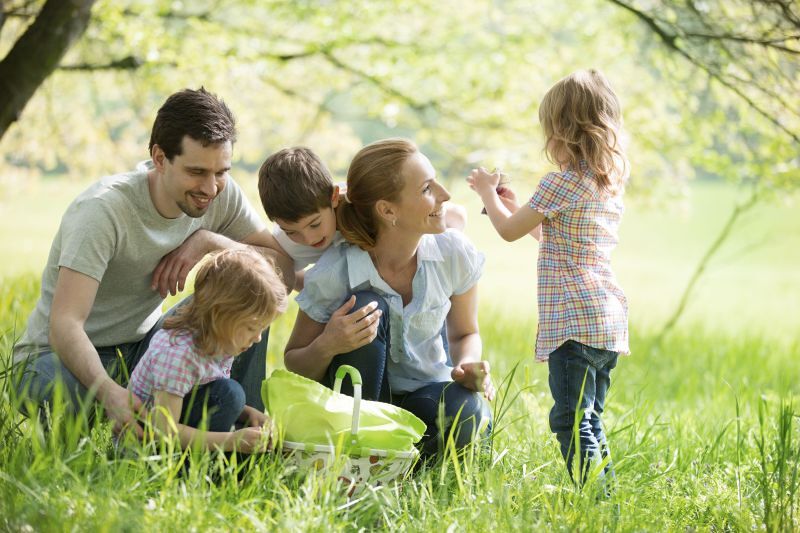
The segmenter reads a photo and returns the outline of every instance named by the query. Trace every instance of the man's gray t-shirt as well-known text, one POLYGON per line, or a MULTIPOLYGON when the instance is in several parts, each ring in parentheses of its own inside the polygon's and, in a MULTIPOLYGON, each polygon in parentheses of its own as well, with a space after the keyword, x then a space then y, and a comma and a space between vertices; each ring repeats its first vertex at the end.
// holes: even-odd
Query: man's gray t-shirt
POLYGON ((157 290, 151 289, 152 275, 163 256, 177 248, 198 229, 205 229, 238 241, 257 231, 263 230, 265 226, 236 183, 230 177, 225 187, 202 217, 194 218, 184 215, 174 219, 165 218, 157 212, 150 196, 147 173, 152 167, 152 163, 138 165, 135 171, 103 178, 78 196, 66 210, 52 245, 42 279, 40 297, 29 319, 26 332, 14 350, 15 362, 24 359, 27 355, 49 350, 48 343, 50 310, 59 267, 66 267, 91 277, 99 282, 98 292, 84 328, 93 345, 99 347, 137 341, 143 338, 160 317, 163 300, 157 290))

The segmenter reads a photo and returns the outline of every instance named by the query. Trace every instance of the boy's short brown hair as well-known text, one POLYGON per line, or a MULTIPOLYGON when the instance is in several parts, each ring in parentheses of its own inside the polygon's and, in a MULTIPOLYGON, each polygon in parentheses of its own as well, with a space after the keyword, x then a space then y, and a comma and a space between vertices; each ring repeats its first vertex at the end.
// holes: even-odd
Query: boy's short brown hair
POLYGON ((304 147, 294 147, 281 150, 266 158, 259 171, 259 195, 267 217, 272 221, 279 219, 294 222, 302 218, 317 213, 320 209, 331 207, 334 188, 333 180, 327 168, 311 149, 304 147))

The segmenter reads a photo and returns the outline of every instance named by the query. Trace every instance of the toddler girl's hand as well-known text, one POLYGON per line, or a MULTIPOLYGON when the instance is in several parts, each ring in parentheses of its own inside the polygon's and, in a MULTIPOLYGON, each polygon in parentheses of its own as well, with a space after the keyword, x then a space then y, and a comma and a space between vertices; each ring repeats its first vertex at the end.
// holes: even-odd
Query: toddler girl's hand
POLYGON ((268 451, 271 446, 271 442, 270 433, 266 432, 263 428, 246 427, 232 433, 233 447, 233 451, 236 451, 249 454, 268 451))
POLYGON ((239 420, 243 423, 250 427, 268 427, 271 422, 271 420, 268 415, 256 409, 246 405, 245 408, 239 420))
POLYGON ((495 392, 490 373, 490 366, 488 361, 478 361, 480 362, 462 363, 455 366, 451 373, 452 379, 466 388, 475 391, 482 391, 487 400, 492 401, 495 395, 495 392))
POLYGON ((477 169, 473 169, 470 175, 467 179, 469 186, 481 196, 496 190, 500 181, 501 176, 501 172, 489 173, 484 167, 480 167, 477 169))

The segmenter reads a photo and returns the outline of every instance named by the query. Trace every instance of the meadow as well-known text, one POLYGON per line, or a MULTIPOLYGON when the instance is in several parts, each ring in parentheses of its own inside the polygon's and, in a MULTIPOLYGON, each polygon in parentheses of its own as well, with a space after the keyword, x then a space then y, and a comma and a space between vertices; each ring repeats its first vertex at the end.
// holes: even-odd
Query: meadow
MULTIPOLYGON (((70 421, 58 419, 55 428, 46 434, 10 409, 8 380, 0 380, 0 529, 9 531, 120 530, 293 530, 314 531, 378 529, 413 531, 559 530, 604 531, 747 530, 792 531, 800 529, 800 344, 800 276, 795 266, 800 258, 800 217, 794 208, 799 198, 785 198, 764 203, 746 214, 708 268, 686 312, 675 328, 662 337, 659 328, 674 308, 695 265, 726 220, 730 207, 747 192, 720 183, 697 183, 679 200, 630 199, 614 267, 630 299, 632 356, 621 359, 613 378, 605 417, 617 474, 617 489, 609 499, 598 498, 597 486, 578 490, 570 483, 546 419, 550 405, 546 366, 531 361, 535 328, 535 242, 506 243, 493 235, 473 196, 459 183, 451 187, 454 199, 466 205, 472 215, 467 232, 487 256, 480 319, 485 351, 502 392, 494 403, 495 427, 490 453, 449 454, 393 487, 370 490, 349 501, 331 477, 311 476, 303 480, 287 475, 278 457, 269 456, 237 465, 212 454, 192 454, 192 469, 184 473, 179 456, 167 448, 152 446, 123 457, 114 454, 109 427, 101 423, 85 436, 70 421)), ((62 210, 84 184, 61 180, 32 183, 0 195, 0 252, 7 259, 0 268, 0 369, 7 368, 10 349, 36 299, 39 274, 62 210)), ((267 363, 270 368, 281 366, 281 352, 292 323, 292 310, 273 326, 267 363)), ((515 180, 520 195, 531 184, 515 180)), ((254 199, 254 183, 243 183, 254 199)))

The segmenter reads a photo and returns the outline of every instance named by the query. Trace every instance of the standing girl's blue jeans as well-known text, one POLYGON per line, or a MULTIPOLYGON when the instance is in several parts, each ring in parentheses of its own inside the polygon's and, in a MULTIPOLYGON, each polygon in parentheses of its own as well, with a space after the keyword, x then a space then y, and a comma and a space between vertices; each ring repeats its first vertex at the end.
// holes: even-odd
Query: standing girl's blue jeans
MULTIPOLYGON (((551 430, 556 434, 562 454, 566 461, 570 476, 575 479, 573 464, 576 446, 576 434, 572 431, 577 429, 580 469, 579 483, 585 482, 591 465, 596 464, 609 455, 607 441, 601 418, 604 408, 607 392, 610 385, 610 372, 617 365, 618 353, 611 351, 594 348, 571 340, 566 342, 549 355, 549 383, 554 402, 549 418, 551 430), (576 424, 576 414, 579 418, 576 424)), ((601 475, 613 478, 614 474, 610 458, 601 475)))
MULTIPOLYGON (((419 444, 423 456, 431 457, 440 451, 447 438, 452 434, 456 447, 461 448, 471 443, 474 439, 488 435, 491 430, 491 412, 480 394, 470 390, 455 382, 432 383, 412 392, 392 395, 388 381, 387 362, 389 351, 389 309, 384 299, 372 291, 355 292, 356 302, 351 312, 357 310, 375 300, 382 312, 376 338, 370 343, 348 353, 335 356, 327 371, 324 382, 329 388, 333 384, 336 371, 342 364, 351 365, 358 369, 362 377, 362 397, 367 400, 376 400, 397 405, 413 413, 426 424, 426 432, 419 444), (486 428, 483 435, 478 435, 478 430, 486 428), (440 417, 440 409, 444 416, 440 417)), ((342 387, 342 392, 349 395, 354 393, 348 380, 342 387)))

